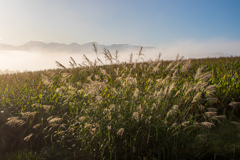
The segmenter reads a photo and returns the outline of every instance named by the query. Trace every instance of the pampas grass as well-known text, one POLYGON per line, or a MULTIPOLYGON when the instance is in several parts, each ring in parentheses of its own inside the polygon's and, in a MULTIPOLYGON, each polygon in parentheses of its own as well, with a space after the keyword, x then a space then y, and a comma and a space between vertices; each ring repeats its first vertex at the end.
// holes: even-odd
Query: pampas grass
MULTIPOLYGON (((36 150, 43 159, 57 159, 68 157, 72 159, 155 159, 192 159, 197 158, 202 159, 209 154, 208 150, 220 141, 214 139, 223 126, 236 126, 231 129, 236 138, 240 127, 238 115, 239 100, 237 96, 232 97, 233 93, 238 93, 238 78, 237 74, 231 77, 225 75, 224 79, 218 67, 224 66, 229 69, 224 63, 213 69, 209 64, 204 67, 200 61, 183 59, 178 55, 175 61, 161 61, 159 53, 158 59, 139 63, 144 56, 142 46, 137 54, 131 54, 129 63, 120 62, 118 52, 111 54, 109 50, 104 49, 103 53, 106 63, 99 58, 97 46, 93 43, 93 50, 97 56, 95 60, 90 60, 85 54, 83 65, 79 66, 74 59, 70 56, 70 65, 72 69, 66 67, 56 62, 61 69, 37 73, 24 75, 21 82, 12 83, 12 78, 2 76, 1 85, 0 110, 4 111, 0 119, 0 148, 6 151, 8 147, 12 150, 24 149, 29 150, 36 150), (37 78, 34 78, 33 74, 37 74, 37 78), (24 79, 28 76, 32 78, 24 79), (10 85, 5 85, 7 81, 10 85)), ((238 144, 239 140, 237 139, 231 143, 238 144)), ((236 152, 228 151, 236 157, 236 152)), ((216 148, 212 154, 218 153, 216 148)), ((227 132, 222 130, 221 134, 227 132)), ((233 149, 231 145, 227 147, 233 149)))

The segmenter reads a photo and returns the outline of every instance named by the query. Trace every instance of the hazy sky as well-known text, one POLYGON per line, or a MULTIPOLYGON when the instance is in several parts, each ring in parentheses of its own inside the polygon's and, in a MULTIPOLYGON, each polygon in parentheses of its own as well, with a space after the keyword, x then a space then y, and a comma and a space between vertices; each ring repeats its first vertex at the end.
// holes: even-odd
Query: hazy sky
MULTIPOLYGON (((93 41, 106 45, 121 43, 127 43, 135 45, 151 45, 157 47, 156 54, 148 54, 148 57, 154 58, 160 51, 165 59, 174 59, 178 52, 186 58, 206 57, 233 56, 240 56, 240 0, 0 0, 0 43, 16 45, 22 45, 32 40, 39 40, 47 43, 56 42, 69 44, 73 42, 81 44, 93 41)), ((0 70, 9 69, 14 70, 18 69, 23 70, 33 70, 53 68, 56 60, 68 65, 69 54, 64 55, 55 55, 51 57, 37 53, 17 52, 7 52, 0 51, 0 70)), ((126 59, 126 54, 120 53, 121 59, 126 59)), ((76 56, 80 61, 80 55, 76 56)))
POLYGON ((70 42, 85 43, 91 41, 96 41, 101 44, 124 43, 159 46, 158 45, 181 41, 190 40, 198 41, 202 42, 215 39, 222 39, 232 41, 236 41, 240 40, 240 0, 0 0, 0 43, 17 45, 21 45, 31 40, 40 40, 45 42, 49 42, 72 43, 70 42))

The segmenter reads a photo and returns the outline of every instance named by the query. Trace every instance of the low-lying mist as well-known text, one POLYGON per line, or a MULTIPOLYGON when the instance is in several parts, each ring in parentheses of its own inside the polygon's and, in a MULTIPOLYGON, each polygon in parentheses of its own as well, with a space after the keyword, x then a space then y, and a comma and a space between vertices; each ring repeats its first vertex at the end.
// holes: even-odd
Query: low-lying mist
MULTIPOLYGON (((187 41, 181 41, 174 43, 170 44, 166 44, 160 45, 154 49, 150 49, 146 50, 143 48, 143 60, 146 61, 150 59, 155 60, 158 56, 159 53, 161 53, 161 60, 172 60, 176 58, 177 54, 179 54, 185 58, 200 58, 215 57, 219 57, 240 56, 240 41, 213 40, 204 42, 199 42, 192 40, 187 41)), ((93 49, 91 53, 47 53, 36 52, 16 51, 0 51, 0 74, 4 72, 12 73, 10 71, 18 72, 29 71, 35 71, 49 69, 54 69, 58 68, 55 62, 56 60, 67 67, 70 67, 69 62, 71 56, 77 63, 81 64, 85 61, 83 54, 84 54, 93 62, 97 57, 97 56, 93 49)), ((132 50, 121 52, 119 52, 119 62, 129 62, 130 56, 132 52, 133 55, 133 60, 134 62, 137 58, 140 63, 142 59, 138 59, 137 55, 140 49, 138 50, 132 50)), ((104 57, 103 50, 98 50, 98 56, 106 65, 107 63, 104 57)), ((111 50, 111 52, 113 55, 115 51, 111 50)))
MULTIPOLYGON (((11 73, 12 73, 12 71, 16 72, 31 71, 35 71, 49 69, 54 69, 58 68, 55 62, 57 61, 67 67, 70 67, 69 61, 71 56, 77 63, 82 65, 85 61, 84 55, 93 62, 97 57, 97 55, 95 52, 83 54, 84 53, 44 53, 32 52, 14 51, 0 51, 0 73, 6 72, 11 73)), ((121 52, 123 53, 119 53, 119 61, 122 62, 128 62, 130 58, 131 53, 133 53, 133 60, 138 58, 137 57, 137 52, 121 52)), ((108 64, 110 62, 106 62, 104 56, 103 51, 99 51, 98 56, 103 62, 104 64, 108 64)), ((154 54, 151 52, 146 52, 146 57, 145 55, 144 60, 148 60, 149 59, 148 55, 152 56, 154 54)), ((151 57, 155 59, 157 56, 153 57, 151 57)))

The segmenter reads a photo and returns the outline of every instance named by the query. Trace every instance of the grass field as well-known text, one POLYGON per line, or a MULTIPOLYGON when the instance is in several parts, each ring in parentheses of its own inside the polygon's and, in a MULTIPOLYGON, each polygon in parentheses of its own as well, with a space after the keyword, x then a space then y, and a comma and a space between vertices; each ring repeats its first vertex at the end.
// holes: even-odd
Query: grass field
POLYGON ((20 160, 31 159, 47 160, 60 159, 76 160, 81 159, 210 159, 240 159, 240 139, 239 135, 240 129, 240 57, 212 58, 187 60, 177 57, 175 61, 163 61, 159 58, 153 61, 142 62, 141 49, 136 59, 130 58, 129 63, 120 63, 116 56, 105 50, 105 61, 98 59, 92 62, 86 57, 86 64, 78 65, 72 58, 70 62, 72 68, 67 68, 57 61, 57 65, 63 69, 34 72, 20 73, 0 76, 0 159, 16 159, 20 160))

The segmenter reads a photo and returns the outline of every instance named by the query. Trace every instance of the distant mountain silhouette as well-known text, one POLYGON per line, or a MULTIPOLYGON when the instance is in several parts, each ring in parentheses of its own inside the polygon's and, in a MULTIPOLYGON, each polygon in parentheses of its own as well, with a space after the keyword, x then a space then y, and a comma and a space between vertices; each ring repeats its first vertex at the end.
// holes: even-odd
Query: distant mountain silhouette
MULTIPOLYGON (((55 52, 62 53, 60 52, 69 53, 67 52, 74 53, 92 53, 93 51, 93 42, 88 43, 84 44, 73 43, 69 44, 59 43, 46 43, 39 41, 32 41, 20 46, 14 46, 6 44, 1 44, 0 42, 0 50, 14 50, 27 51, 38 52, 57 53, 55 52)), ((113 52, 117 50, 120 52, 129 51, 137 51, 139 50, 141 46, 140 45, 120 44, 113 44, 108 46, 106 45, 102 45, 95 42, 94 42, 96 45, 98 49, 98 52, 103 52, 104 47, 112 52, 113 52)), ((146 50, 150 49, 154 49, 156 47, 146 46, 143 48, 146 50)))

